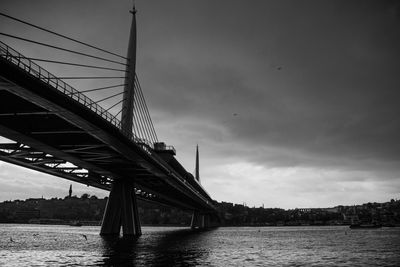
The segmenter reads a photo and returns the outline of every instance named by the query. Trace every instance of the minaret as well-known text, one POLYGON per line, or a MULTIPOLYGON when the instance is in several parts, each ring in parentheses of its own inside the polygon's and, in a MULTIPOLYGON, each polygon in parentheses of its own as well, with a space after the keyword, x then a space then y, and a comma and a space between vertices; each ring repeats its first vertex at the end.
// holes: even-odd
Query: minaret
POLYGON ((69 198, 71 198, 72 194, 72 184, 70 184, 69 193, 69 198))
POLYGON ((125 85, 123 95, 122 111, 121 120, 121 127, 123 132, 130 134, 132 133, 133 117, 134 93, 135 85, 136 70, 135 72, 136 64, 136 42, 137 38, 136 33, 136 16, 135 18, 136 10, 135 5, 133 5, 132 15, 132 22, 130 31, 130 35, 128 47, 127 60, 126 72, 125 77, 125 85))
POLYGON ((200 182, 199 169, 199 155, 198 144, 196 147, 196 164, 195 173, 195 177, 198 182, 200 182))

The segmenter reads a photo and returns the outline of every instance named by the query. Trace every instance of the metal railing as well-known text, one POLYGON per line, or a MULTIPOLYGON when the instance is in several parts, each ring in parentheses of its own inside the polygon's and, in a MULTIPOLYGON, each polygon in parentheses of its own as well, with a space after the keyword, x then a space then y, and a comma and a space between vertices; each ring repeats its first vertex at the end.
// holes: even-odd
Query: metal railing
POLYGON ((153 148, 153 144, 146 140, 138 137, 132 132, 124 131, 121 126, 121 121, 115 116, 110 113, 94 101, 65 82, 49 72, 7 45, 0 41, 0 56, 35 77, 71 98, 97 114, 117 128, 128 138, 140 146, 148 152, 148 148, 153 148))

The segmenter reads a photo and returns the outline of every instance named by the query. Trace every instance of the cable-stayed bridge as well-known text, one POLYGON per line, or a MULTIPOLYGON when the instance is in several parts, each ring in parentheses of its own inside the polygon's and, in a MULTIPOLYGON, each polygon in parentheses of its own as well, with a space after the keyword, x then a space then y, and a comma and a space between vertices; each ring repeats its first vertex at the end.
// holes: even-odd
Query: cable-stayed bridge
POLYGON ((193 211, 192 228, 205 228, 214 224, 218 219, 212 198, 200 184, 198 170, 198 152, 196 162, 196 177, 186 171, 175 158, 176 151, 173 147, 159 141, 151 120, 136 72, 136 28, 135 9, 133 15, 127 58, 100 48, 2 13, 0 15, 9 19, 49 33, 126 60, 125 63, 107 58, 85 53, 6 33, 0 33, 5 38, 47 47, 110 63, 122 65, 126 68, 104 66, 28 57, 21 54, 0 40, 0 135, 13 141, 0 144, 0 159, 7 162, 81 183, 110 191, 110 194, 102 223, 101 234, 119 234, 122 225, 123 235, 141 235, 140 221, 138 217, 136 198, 152 201, 193 211), (67 65, 76 68, 81 67, 123 72, 123 76, 77 77, 61 77, 54 75, 36 63, 43 62, 67 65), (118 79, 125 79, 122 83, 81 90, 77 90, 64 81, 68 79, 118 79), (88 97, 89 93, 103 91, 113 89, 111 94, 95 101, 88 97), (121 92, 115 93, 115 88, 124 88, 121 92), (108 107, 101 107, 104 102, 108 102, 108 107), (118 97, 122 99, 109 102, 118 97))

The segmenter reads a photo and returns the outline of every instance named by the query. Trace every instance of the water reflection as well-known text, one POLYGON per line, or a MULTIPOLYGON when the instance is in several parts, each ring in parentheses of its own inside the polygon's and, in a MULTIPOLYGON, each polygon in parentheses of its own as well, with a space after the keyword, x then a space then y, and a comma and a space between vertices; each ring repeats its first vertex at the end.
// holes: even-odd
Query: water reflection
POLYGON ((210 251, 207 247, 207 242, 209 242, 209 236, 213 230, 205 231, 193 231, 189 229, 178 229, 170 231, 156 231, 145 234, 139 238, 105 237, 102 238, 103 252, 103 265, 108 266, 113 265, 136 266, 191 266, 196 266, 200 264, 204 265, 207 261, 208 255, 210 251))
POLYGON ((258 228, 244 227, 220 228, 215 230, 203 232, 192 232, 189 228, 156 227, 143 227, 143 234, 139 239, 109 238, 103 238, 99 236, 99 227, 85 227, 73 228, 69 226, 29 225, 0 225, 0 266, 188 266, 374 266, 399 266, 400 258, 400 227, 350 231, 347 227, 340 226, 330 227, 262 227, 258 228))
POLYGON ((107 266, 120 265, 124 264, 126 266, 134 266, 134 260, 136 256, 135 252, 136 252, 137 243, 138 239, 136 238, 128 238, 110 237, 104 236, 106 237, 102 237, 103 253, 103 264, 107 266))

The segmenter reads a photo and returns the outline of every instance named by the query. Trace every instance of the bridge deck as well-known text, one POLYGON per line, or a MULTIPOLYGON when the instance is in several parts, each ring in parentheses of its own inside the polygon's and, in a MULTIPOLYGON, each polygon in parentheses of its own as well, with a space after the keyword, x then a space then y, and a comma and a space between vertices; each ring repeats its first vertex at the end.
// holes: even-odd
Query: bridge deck
POLYGON ((136 192, 139 197, 149 200, 186 209, 201 210, 214 210, 212 200, 204 189, 192 177, 179 174, 161 158, 149 145, 129 134, 124 133, 118 128, 119 122, 115 117, 98 107, 89 99, 76 91, 71 94, 67 94, 58 87, 64 82, 49 78, 51 74, 37 66, 31 67, 35 64, 28 60, 15 62, 15 51, 1 43, 0 71, 0 134, 18 143, 0 144, 0 159, 15 164, 47 173, 103 189, 109 190, 113 179, 134 179, 136 192), (8 57, 11 53, 14 57, 8 57))

